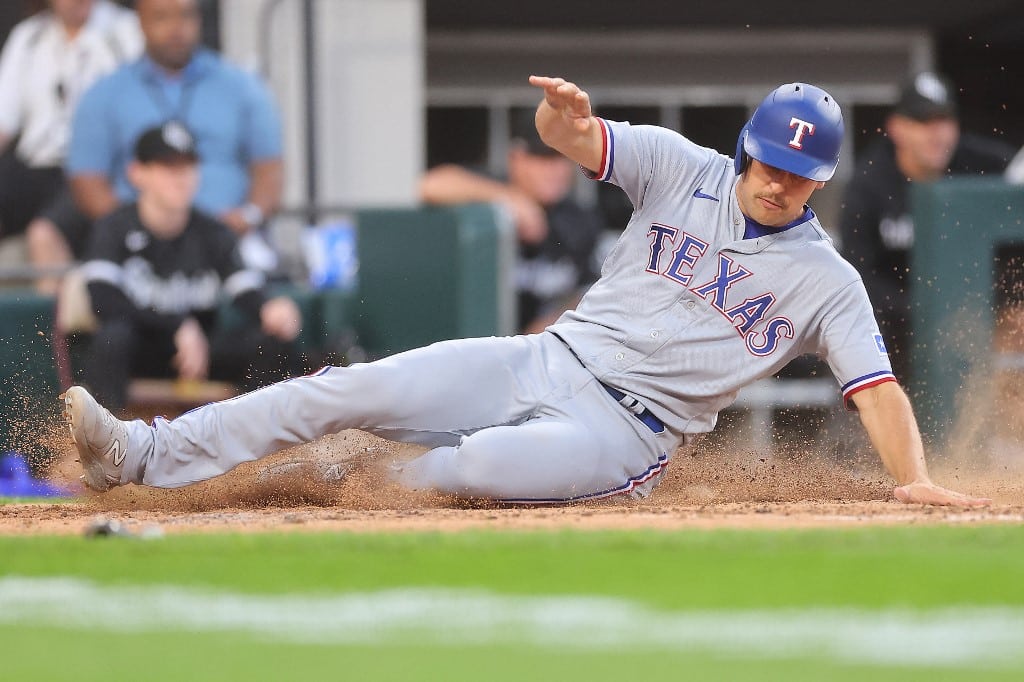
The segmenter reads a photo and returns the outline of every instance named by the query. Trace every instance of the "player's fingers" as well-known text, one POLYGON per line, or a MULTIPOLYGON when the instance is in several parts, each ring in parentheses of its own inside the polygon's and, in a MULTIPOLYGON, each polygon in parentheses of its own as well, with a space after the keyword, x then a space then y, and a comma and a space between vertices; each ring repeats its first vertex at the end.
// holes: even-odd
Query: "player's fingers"
POLYGON ((557 97, 557 89, 566 82, 563 78, 555 77, 539 76, 531 75, 528 80, 533 85, 544 89, 546 98, 550 100, 557 97))
POLYGON ((580 91, 580 89, 573 83, 563 81, 556 89, 558 96, 568 105, 572 106, 575 98, 580 91))
POLYGON ((569 103, 569 108, 572 115, 577 117, 588 118, 591 114, 591 106, 589 96, 585 91, 578 90, 569 103))
POLYGON ((936 485, 916 484, 909 484, 894 489, 894 495, 898 501, 907 504, 920 504, 950 506, 970 507, 972 508, 988 506, 992 503, 991 499, 974 497, 951 491, 936 485))

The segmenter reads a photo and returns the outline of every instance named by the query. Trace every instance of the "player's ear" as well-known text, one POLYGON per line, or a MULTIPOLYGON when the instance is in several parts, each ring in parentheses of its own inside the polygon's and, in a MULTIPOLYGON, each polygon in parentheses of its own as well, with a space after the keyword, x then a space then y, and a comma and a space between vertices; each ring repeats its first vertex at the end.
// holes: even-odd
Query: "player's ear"
POLYGON ((824 181, 820 181, 816 183, 816 190, 820 190, 824 188, 827 183, 824 181))

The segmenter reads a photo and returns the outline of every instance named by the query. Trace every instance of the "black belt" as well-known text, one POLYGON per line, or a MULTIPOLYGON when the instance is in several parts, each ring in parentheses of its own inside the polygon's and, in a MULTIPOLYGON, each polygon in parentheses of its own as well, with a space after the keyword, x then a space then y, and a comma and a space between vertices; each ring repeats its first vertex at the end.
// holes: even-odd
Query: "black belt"
POLYGON ((612 397, 624 407, 631 412, 653 432, 658 433, 663 432, 665 428, 664 423, 638 401, 630 396, 617 389, 602 383, 603 387, 608 393, 612 397))

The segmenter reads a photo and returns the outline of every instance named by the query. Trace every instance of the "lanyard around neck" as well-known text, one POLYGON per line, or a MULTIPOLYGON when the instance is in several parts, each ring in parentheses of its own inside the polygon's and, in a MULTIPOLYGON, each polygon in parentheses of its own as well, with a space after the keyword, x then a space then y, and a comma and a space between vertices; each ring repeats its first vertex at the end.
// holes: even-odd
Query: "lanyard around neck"
POLYGON ((158 74, 153 78, 146 78, 146 90, 156 107, 164 113, 165 121, 178 121, 188 129, 187 120, 192 100, 197 84, 196 80, 183 78, 180 95, 176 107, 169 99, 162 83, 158 80, 162 77, 158 74))

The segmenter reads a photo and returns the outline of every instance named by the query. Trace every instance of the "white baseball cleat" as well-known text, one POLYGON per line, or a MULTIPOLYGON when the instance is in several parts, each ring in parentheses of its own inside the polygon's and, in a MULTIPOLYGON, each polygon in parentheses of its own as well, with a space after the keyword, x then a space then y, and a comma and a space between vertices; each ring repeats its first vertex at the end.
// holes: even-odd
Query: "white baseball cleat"
POLYGON ((83 479, 88 487, 101 492, 121 484, 121 473, 128 444, 128 434, 127 425, 97 403, 95 399, 82 387, 73 386, 60 396, 64 402, 64 413, 84 471, 83 479))

